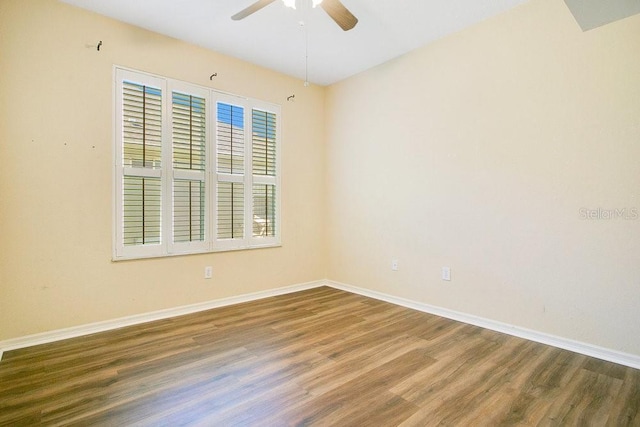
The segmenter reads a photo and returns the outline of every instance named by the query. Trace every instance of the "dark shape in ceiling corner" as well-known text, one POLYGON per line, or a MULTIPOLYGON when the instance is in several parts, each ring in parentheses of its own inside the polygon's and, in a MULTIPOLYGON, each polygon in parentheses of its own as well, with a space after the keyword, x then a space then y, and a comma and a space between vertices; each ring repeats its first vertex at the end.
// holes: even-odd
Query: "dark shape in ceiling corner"
POLYGON ((640 13, 640 0, 564 0, 566 4, 583 31, 587 31, 606 24, 640 13))

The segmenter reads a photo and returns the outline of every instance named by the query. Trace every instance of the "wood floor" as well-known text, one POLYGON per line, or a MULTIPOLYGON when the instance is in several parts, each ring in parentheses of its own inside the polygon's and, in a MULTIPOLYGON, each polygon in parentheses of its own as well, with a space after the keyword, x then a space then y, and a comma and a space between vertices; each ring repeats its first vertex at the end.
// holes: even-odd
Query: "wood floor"
POLYGON ((60 425, 121 426, 135 425, 268 426, 312 425, 363 426, 432 426, 436 425, 473 426, 640 426, 640 371, 345 292, 325 287, 40 346, 6 352, 0 364, 0 426, 60 425))

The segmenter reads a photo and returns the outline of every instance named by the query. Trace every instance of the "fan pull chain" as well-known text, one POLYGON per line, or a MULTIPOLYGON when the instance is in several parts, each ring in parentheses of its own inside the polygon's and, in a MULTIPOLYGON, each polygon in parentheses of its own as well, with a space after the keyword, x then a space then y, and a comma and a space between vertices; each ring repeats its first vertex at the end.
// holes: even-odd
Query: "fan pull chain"
POLYGON ((308 75, 308 31, 305 27, 306 38, 305 49, 305 79, 304 86, 307 87, 309 86, 308 75))
POLYGON ((304 86, 307 87, 309 86, 308 73, 308 53, 309 35, 308 28, 303 21, 301 21, 300 25, 304 27, 305 35, 305 77, 304 86))

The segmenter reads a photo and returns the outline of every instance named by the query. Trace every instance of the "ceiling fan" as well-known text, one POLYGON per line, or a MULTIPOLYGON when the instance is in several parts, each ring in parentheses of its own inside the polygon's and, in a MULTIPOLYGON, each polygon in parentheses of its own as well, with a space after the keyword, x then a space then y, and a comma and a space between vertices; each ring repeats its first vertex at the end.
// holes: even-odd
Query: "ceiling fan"
MULTIPOLYGON (((320 5, 331 18, 345 31, 349 31, 358 23, 358 19, 344 6, 340 0, 312 0, 313 6, 315 7, 320 5)), ((241 20, 276 1, 277 0, 257 0, 257 1, 231 17, 234 20, 241 20)), ((295 9, 296 0, 283 0, 286 6, 291 7, 295 9)))

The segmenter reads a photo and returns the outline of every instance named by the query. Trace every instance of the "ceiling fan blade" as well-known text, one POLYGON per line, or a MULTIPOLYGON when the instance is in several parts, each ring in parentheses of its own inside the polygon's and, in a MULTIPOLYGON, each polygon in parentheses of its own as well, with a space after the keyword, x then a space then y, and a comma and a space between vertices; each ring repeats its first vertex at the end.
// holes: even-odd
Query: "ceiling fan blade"
POLYGON ((326 12, 344 31, 348 31, 355 27, 359 20, 342 4, 340 0, 324 0, 320 5, 326 12))
POLYGON ((259 10, 268 5, 276 1, 277 0, 259 0, 254 3, 241 11, 232 16, 232 20, 239 20, 243 19, 259 10))

